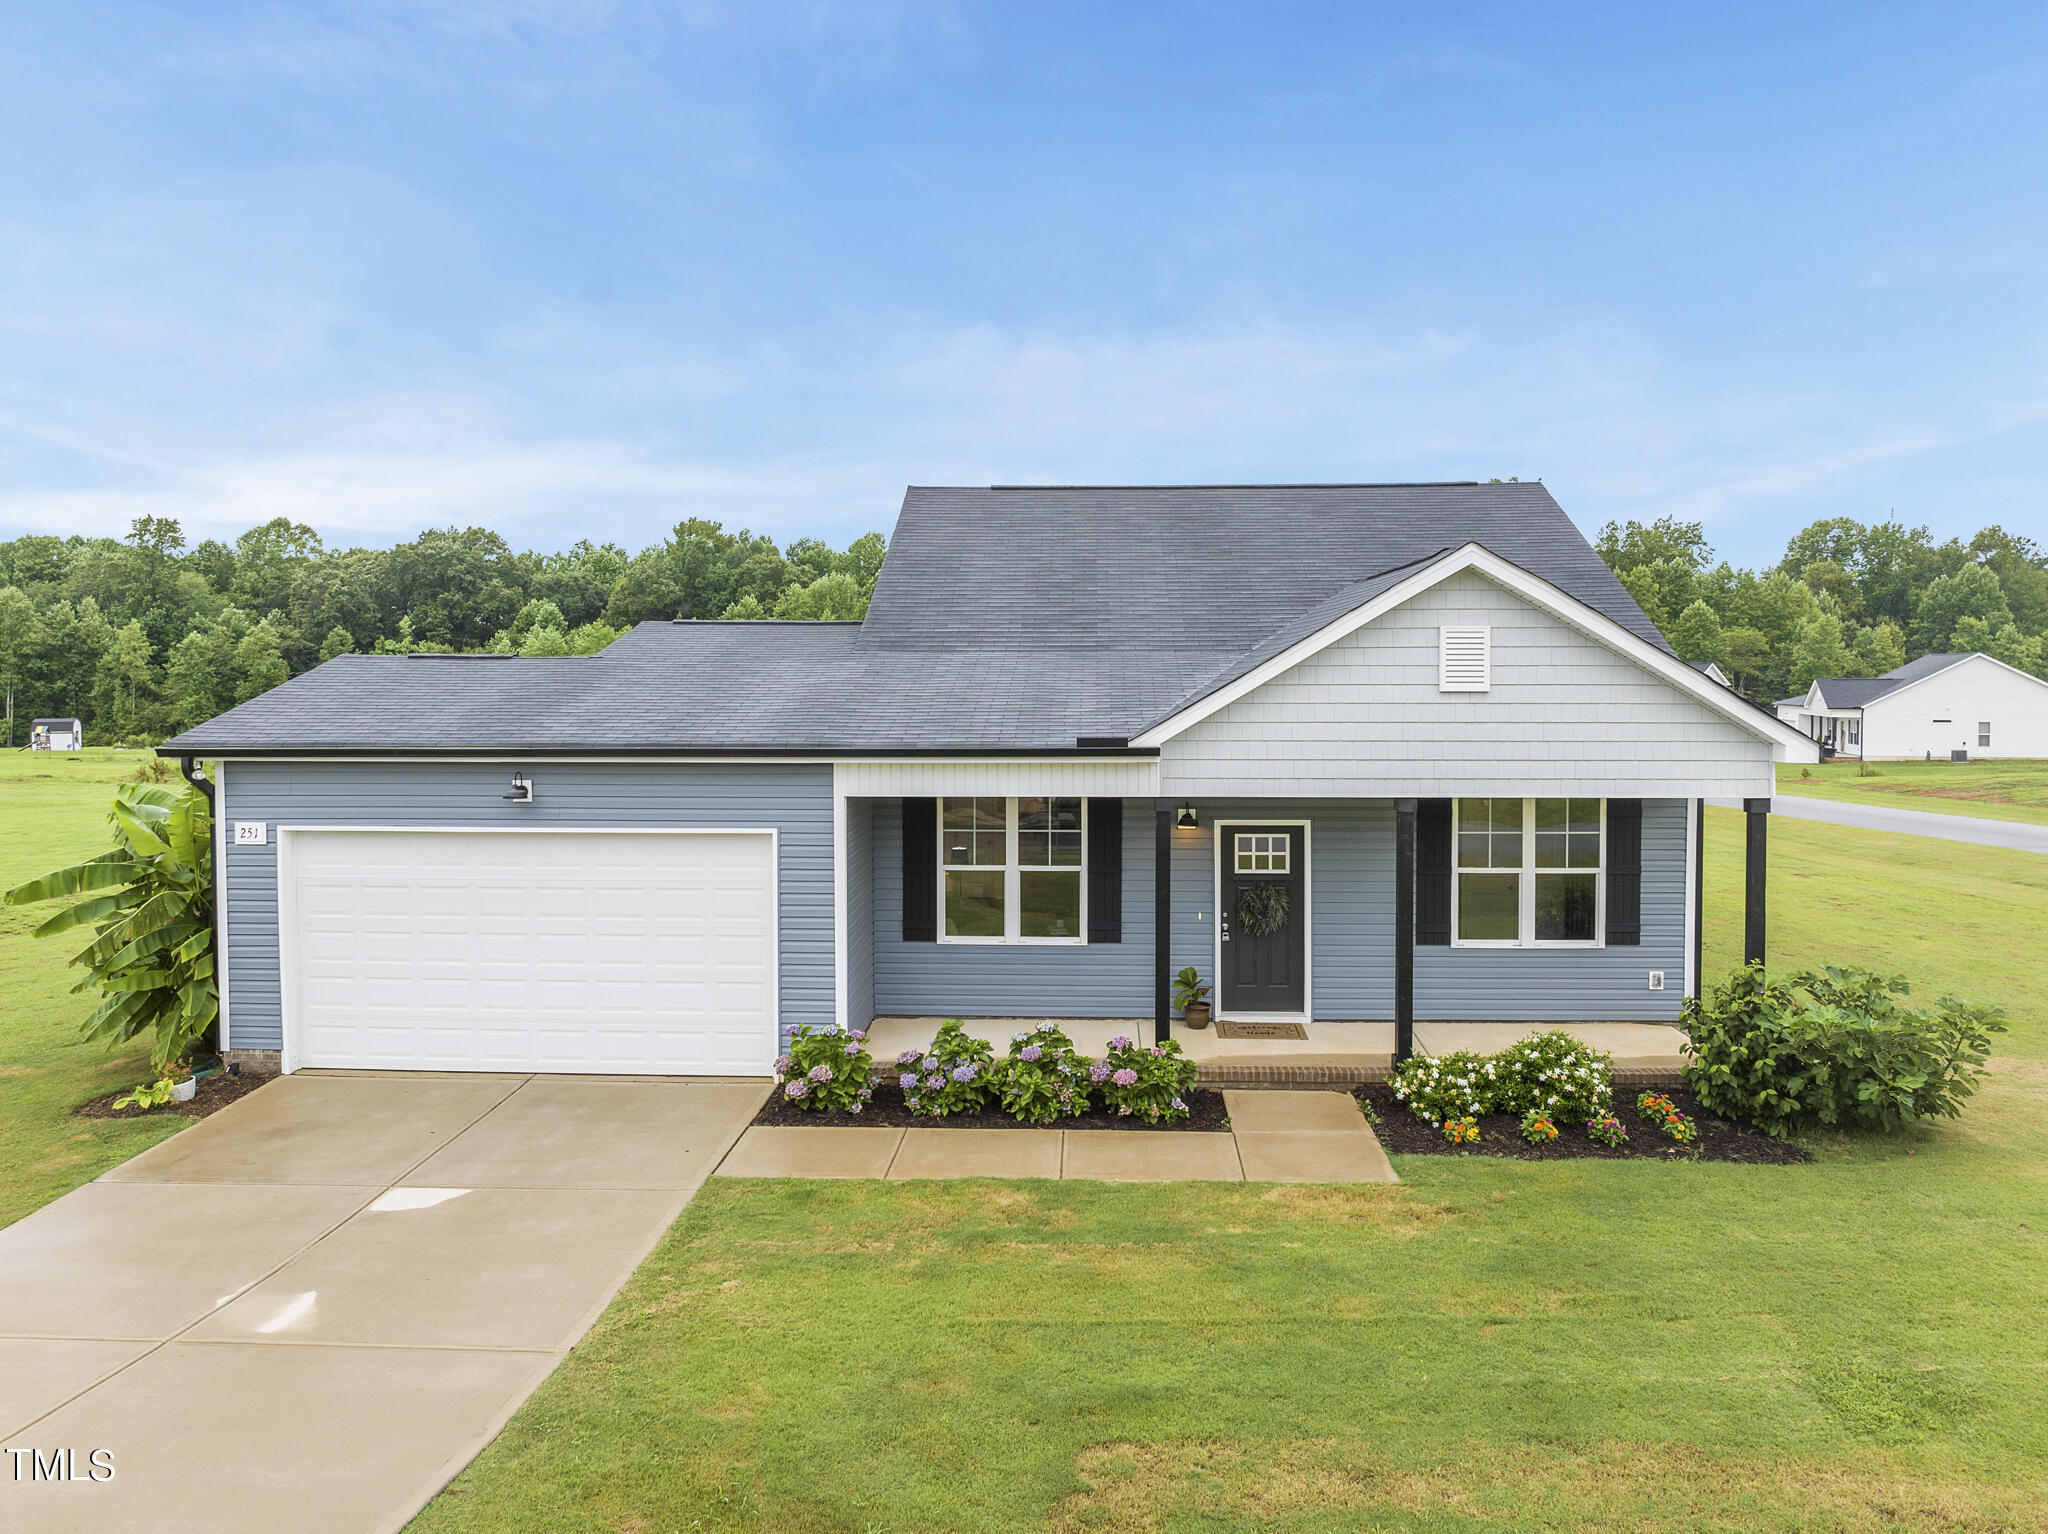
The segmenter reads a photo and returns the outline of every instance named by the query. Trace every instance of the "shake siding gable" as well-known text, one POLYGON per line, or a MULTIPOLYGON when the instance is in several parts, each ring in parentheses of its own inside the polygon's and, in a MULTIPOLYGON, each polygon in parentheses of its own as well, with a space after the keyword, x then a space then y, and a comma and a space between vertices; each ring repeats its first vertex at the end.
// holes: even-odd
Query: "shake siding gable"
POLYGON ((1161 792, 1169 796, 1355 797, 1558 793, 1643 797, 1767 795, 1773 791, 1772 746, 1672 684, 1474 571, 1464 570, 1241 697, 1161 746, 1161 792), (1483 694, 1440 691, 1439 636, 1445 626, 1478 626, 1492 629, 1491 688, 1483 694))

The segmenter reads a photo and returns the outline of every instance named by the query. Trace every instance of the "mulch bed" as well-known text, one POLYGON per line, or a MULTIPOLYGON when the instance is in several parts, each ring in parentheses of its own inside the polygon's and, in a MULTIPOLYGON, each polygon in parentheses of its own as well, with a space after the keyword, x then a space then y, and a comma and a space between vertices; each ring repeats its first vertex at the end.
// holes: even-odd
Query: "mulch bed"
POLYGON ((145 1117, 171 1116, 194 1119, 204 1118, 255 1090, 276 1077, 272 1074, 245 1071, 237 1074, 218 1072, 201 1079, 192 1100, 184 1102, 173 1101, 156 1108, 146 1109, 130 1106, 117 1109, 112 1104, 132 1089, 125 1089, 88 1102, 73 1110, 75 1115, 90 1118, 125 1119, 145 1117))
POLYGON ((857 1115, 836 1111, 806 1110, 774 1094, 753 1120, 758 1125, 784 1127, 847 1127, 993 1129, 1040 1128, 1072 1130, 1146 1130, 1226 1132, 1227 1116, 1221 1092, 1197 1088, 1186 1095, 1191 1112, 1188 1119, 1157 1125, 1107 1112, 1095 1104, 1084 1114, 1039 1125, 1025 1125, 999 1109, 935 1118, 910 1112, 899 1087, 879 1084, 864 1111, 857 1115))
POLYGON ((1616 1086, 1616 1113, 1631 1137, 1623 1147, 1609 1147, 1590 1140, 1582 1124, 1559 1122, 1560 1138, 1543 1146, 1530 1146, 1521 1138, 1519 1117, 1502 1113, 1479 1118, 1480 1141, 1456 1147, 1445 1141, 1441 1129, 1412 1114, 1382 1082, 1354 1088, 1354 1096, 1370 1103, 1380 1116, 1374 1132, 1390 1154, 1475 1155, 1531 1160, 1596 1159, 1698 1160, 1776 1165, 1803 1164, 1814 1159, 1806 1149, 1771 1137, 1750 1126, 1718 1118, 1703 1110, 1692 1093, 1673 1087, 1655 1088, 1694 1119, 1700 1135, 1693 1145, 1678 1145, 1635 1109, 1636 1088, 1616 1086))

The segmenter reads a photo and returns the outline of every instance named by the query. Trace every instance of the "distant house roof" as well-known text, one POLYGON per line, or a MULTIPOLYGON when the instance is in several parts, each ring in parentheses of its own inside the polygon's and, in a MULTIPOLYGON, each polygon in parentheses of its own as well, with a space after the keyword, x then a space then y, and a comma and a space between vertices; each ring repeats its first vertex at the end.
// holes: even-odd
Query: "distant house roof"
POLYGON ((1732 686, 1731 680, 1716 663, 1710 662, 1691 663, 1693 668, 1720 684, 1724 686, 1732 686))
POLYGON ((166 752, 317 752, 461 749, 774 752, 1075 751, 1079 739, 1126 739, 1186 703, 1206 696, 1449 551, 1477 542, 1669 654, 1661 635, 1541 484, 910 488, 865 620, 859 623, 644 622, 593 658, 527 658, 342 656, 166 743, 166 752))
POLYGON ((77 727, 81 724, 79 719, 75 718, 37 718, 32 721, 32 726, 58 726, 77 727))
MULTIPOLYGON (((1919 657, 1877 678, 1820 678, 1817 683, 1826 706, 1833 709, 1860 709, 1909 684, 1923 679, 1971 657, 1974 652, 1929 654, 1919 657)), ((1786 702, 1797 702, 1803 699, 1793 699, 1786 702)))

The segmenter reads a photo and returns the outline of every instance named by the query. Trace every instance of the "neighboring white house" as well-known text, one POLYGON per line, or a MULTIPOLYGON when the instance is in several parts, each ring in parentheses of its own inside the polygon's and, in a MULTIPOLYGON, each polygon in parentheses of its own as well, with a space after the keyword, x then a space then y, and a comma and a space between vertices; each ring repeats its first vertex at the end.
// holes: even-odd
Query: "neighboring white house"
POLYGON ((1950 759, 1958 753, 1987 758, 2048 758, 2048 684, 1984 653, 1925 655, 1878 678, 1825 678, 1816 680, 1803 695, 1778 701, 1778 717, 1839 754, 1867 759, 1950 759))
POLYGON ((1715 662, 1692 662, 1695 669, 1722 686, 1733 689, 1733 681, 1715 662))
POLYGON ((83 722, 75 718, 39 718, 32 721, 30 743, 31 749, 70 751, 83 749, 83 722))

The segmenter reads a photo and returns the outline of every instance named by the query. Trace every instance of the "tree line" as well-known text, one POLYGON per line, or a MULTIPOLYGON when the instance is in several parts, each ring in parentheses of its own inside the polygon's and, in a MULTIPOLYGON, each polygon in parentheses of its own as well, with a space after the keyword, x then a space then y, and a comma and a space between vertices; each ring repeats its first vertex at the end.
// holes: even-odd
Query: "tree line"
POLYGON ((1895 520, 1868 524, 1846 517, 1816 521, 1791 538, 1777 566, 1752 572, 1715 559, 1700 523, 1667 518, 1607 524, 1596 542, 1601 555, 1684 660, 1718 664, 1744 693, 1763 703, 1801 693, 1818 677, 1876 677, 1926 653, 1982 651, 2033 675, 2048 678, 2048 553, 2032 541, 1993 525, 1969 539, 1936 543, 1925 527, 1908 528, 1895 520))
POLYGON ((31 535, 0 543, 0 693, 13 700, 6 744, 26 741, 29 718, 79 717, 93 742, 153 742, 203 721, 339 654, 500 651, 538 657, 593 654, 638 621, 677 618, 856 619, 864 615, 886 547, 882 533, 868 533, 840 551, 812 538, 779 549, 773 538, 694 517, 678 524, 669 538, 634 555, 616 544, 580 541, 563 553, 518 552, 486 528, 434 529, 389 549, 328 549, 314 529, 278 517, 227 543, 211 538, 190 547, 176 520, 143 516, 124 539, 31 535))

